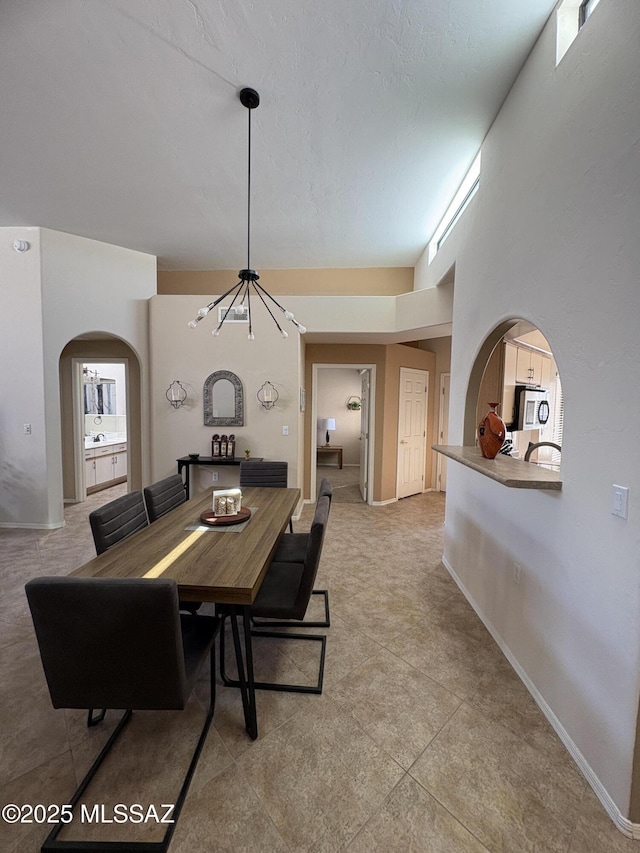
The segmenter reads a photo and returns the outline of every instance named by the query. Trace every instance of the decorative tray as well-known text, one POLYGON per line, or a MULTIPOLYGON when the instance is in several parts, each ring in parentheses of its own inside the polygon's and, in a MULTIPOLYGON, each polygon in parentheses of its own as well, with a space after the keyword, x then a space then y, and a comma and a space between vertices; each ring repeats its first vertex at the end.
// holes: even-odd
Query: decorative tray
POLYGON ((251 508, 242 506, 236 515, 222 516, 216 516, 212 508, 201 513, 200 520, 205 524, 212 526, 224 526, 242 523, 248 520, 251 515, 251 508))

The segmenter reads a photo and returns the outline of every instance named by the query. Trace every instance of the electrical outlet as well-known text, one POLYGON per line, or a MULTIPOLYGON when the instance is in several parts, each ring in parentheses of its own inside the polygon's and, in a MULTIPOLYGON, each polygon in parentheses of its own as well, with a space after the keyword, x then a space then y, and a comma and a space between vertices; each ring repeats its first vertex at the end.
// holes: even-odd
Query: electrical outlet
POLYGON ((26 423, 23 428, 24 430, 24 434, 27 435, 31 435, 32 433, 32 426, 30 423, 26 423))
POLYGON ((521 575, 522 569, 520 564, 514 562, 513 569, 513 579, 516 584, 520 584, 521 580, 521 575))
POLYGON ((289 427, 287 426, 283 426, 282 428, 282 432, 283 436, 288 436, 289 434, 289 427))
POLYGON ((217 472, 212 472, 212 482, 218 482, 219 478, 219 473, 217 472))

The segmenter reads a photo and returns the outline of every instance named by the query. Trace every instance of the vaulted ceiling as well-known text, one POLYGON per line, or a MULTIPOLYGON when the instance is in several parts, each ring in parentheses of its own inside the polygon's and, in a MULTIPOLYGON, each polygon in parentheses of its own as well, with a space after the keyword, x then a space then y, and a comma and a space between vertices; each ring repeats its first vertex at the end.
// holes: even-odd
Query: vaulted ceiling
POLYGON ((40 225, 155 254, 164 269, 239 269, 246 260, 246 158, 247 112, 236 96, 244 85, 258 89, 262 102, 252 115, 252 266, 263 268, 410 266, 415 263, 473 158, 553 7, 553 0, 272 0, 258 3, 245 0, 24 0, 0 3, 0 225, 40 225))

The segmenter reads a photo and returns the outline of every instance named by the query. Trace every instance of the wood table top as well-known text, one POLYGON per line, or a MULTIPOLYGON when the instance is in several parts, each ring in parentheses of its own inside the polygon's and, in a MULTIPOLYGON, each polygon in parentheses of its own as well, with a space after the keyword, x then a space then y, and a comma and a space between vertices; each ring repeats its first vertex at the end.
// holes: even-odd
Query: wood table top
POLYGON ((74 571, 73 575, 85 577, 165 577, 177 580, 181 600, 204 601, 243 605, 250 605, 256 596, 280 538, 286 529, 300 497, 300 490, 296 488, 279 489, 247 487, 242 490, 242 506, 255 508, 244 529, 226 528, 187 529, 196 526, 202 528, 200 514, 212 506, 212 490, 208 490, 171 511, 152 524, 119 543, 74 571))

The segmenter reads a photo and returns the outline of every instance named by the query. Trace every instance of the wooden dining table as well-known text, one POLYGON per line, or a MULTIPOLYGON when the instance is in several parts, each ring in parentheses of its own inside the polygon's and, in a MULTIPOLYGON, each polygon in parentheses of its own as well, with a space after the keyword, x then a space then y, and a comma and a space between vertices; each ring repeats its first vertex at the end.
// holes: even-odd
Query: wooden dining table
POLYGON ((219 613, 230 618, 236 654, 246 729, 251 738, 255 739, 258 734, 250 624, 250 608, 257 594, 279 542, 300 499, 300 490, 296 488, 279 489, 250 487, 242 489, 242 506, 251 509, 251 517, 240 525, 213 527, 200 522, 201 513, 212 508, 212 490, 208 491, 187 501, 153 523, 125 539, 72 572, 76 576, 110 578, 170 578, 176 580, 180 600, 191 602, 214 602, 219 613), (237 619, 242 616, 244 635, 244 653, 241 648, 237 619))

